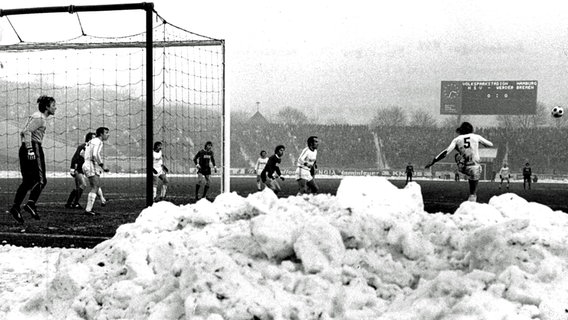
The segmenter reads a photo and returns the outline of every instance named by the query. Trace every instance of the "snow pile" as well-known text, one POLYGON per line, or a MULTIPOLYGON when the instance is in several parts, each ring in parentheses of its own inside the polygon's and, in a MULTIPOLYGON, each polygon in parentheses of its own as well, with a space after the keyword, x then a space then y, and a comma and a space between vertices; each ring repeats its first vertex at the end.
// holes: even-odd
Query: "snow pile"
MULTIPOLYGON (((323 195, 284 198, 278 199, 269 189, 243 198, 233 193, 220 195, 213 203, 203 200, 193 205, 178 206, 165 202, 160 202, 142 212, 136 222, 119 227, 116 236, 91 250, 83 250, 25 249, 42 251, 45 272, 26 270, 33 275, 30 285, 0 292, 0 318, 15 319, 198 319, 209 320, 232 319, 397 319, 568 319, 568 219, 566 214, 510 194, 493 197, 488 204, 464 202, 454 214, 424 212, 420 186, 414 182, 400 190, 382 177, 354 177, 344 179, 335 196, 323 195)), ((2 250, 18 252, 24 250, 6 246, 2 250)), ((12 274, 23 266, 11 266, 12 274)))

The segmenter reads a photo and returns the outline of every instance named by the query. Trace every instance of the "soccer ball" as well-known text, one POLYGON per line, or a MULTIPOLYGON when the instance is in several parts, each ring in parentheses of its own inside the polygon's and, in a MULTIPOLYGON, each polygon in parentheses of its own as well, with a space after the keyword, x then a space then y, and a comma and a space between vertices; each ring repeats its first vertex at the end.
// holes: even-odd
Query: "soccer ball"
POLYGON ((559 106, 555 106, 552 110, 551 113, 553 117, 558 118, 562 117, 564 113, 564 111, 563 107, 559 106))

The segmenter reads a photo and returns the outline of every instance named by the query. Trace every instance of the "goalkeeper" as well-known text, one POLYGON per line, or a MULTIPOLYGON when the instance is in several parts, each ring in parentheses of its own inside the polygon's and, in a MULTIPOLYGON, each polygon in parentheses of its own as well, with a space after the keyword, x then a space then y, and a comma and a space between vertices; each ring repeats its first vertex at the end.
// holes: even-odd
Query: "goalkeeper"
POLYGON ((159 201, 165 199, 169 181, 167 174, 169 170, 163 163, 162 146, 162 142, 158 141, 154 143, 153 150, 153 195, 154 201, 159 201), (158 179, 162 180, 162 185, 159 198, 157 197, 158 185, 158 179))

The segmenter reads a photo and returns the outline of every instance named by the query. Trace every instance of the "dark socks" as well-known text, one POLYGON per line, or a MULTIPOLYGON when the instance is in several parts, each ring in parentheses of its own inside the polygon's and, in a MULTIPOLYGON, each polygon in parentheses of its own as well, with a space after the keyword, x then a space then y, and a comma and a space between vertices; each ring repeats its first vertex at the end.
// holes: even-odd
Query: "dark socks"
POLYGON ((74 204, 78 204, 83 192, 83 189, 78 189, 75 196, 74 203, 74 204))
POLYGON ((69 196, 66 204, 68 205, 72 205, 70 204, 74 203, 74 201, 76 198, 77 191, 74 189, 73 189, 70 194, 69 196))

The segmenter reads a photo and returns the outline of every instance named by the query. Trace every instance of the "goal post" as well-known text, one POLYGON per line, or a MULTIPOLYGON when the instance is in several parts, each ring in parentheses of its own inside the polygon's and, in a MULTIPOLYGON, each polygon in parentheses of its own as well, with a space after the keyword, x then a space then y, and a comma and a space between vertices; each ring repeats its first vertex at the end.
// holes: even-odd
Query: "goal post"
MULTIPOLYGON (((62 41, 20 42, 13 44, 1 44, 0 93, 6 112, 1 140, 5 145, 0 144, 0 156, 6 159, 7 167, 17 168, 17 160, 12 155, 17 154, 18 139, 15 131, 21 126, 21 119, 37 109, 34 103, 39 94, 54 95, 58 104, 58 111, 48 128, 48 151, 54 160, 47 166, 54 171, 63 170, 70 162, 69 153, 81 140, 87 130, 93 131, 99 126, 109 127, 115 138, 110 140, 104 151, 116 173, 122 173, 130 177, 145 176, 145 199, 147 207, 153 203, 153 141, 163 141, 166 163, 172 172, 184 178, 195 174, 192 157, 208 140, 214 143, 217 165, 220 169, 218 193, 229 191, 230 182, 229 141, 229 114, 225 105, 225 41, 193 33, 168 23, 162 19, 162 25, 154 26, 154 19, 161 18, 154 8, 154 3, 130 3, 123 4, 47 7, 0 10, 0 19, 18 15, 57 13, 68 13, 140 10, 144 12, 145 27, 142 33, 127 36, 105 37, 86 35, 81 24, 82 35, 74 39, 62 41)), ((18 29, 8 20, 10 26, 16 34, 18 29)), ((184 191, 178 190, 180 194, 189 194, 189 187, 184 191)), ((178 188, 191 182, 187 178, 178 188)), ((4 27, 4 35, 9 31, 4 27)))

